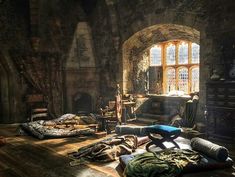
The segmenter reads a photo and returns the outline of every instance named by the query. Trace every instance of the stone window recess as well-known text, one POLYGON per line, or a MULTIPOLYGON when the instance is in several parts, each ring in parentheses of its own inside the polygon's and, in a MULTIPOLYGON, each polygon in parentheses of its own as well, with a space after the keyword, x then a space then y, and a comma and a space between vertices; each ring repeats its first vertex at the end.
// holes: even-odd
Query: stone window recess
MULTIPOLYGON (((159 79, 155 82, 161 81, 162 91, 163 94, 179 93, 184 94, 188 94, 199 91, 199 69, 200 47, 198 44, 188 41, 178 40, 170 41, 159 43, 150 48, 149 54, 150 53, 149 57, 150 61, 150 68, 158 68, 158 73, 151 72, 150 77, 151 79, 151 74, 155 74, 159 79), (160 70, 163 73, 159 73, 160 70), (159 78, 161 74, 162 78, 159 78)), ((158 87, 155 91, 160 89, 158 87)), ((150 85, 152 84, 150 80, 150 85)), ((159 82, 157 85, 159 86, 159 82)))

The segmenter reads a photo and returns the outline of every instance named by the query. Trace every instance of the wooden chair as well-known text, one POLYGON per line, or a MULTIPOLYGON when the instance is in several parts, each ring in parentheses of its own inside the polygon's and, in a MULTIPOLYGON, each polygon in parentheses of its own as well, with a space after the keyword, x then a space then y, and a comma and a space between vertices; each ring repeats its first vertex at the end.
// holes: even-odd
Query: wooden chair
POLYGON ((43 120, 48 119, 48 109, 47 107, 48 105, 45 99, 44 95, 40 94, 31 94, 26 96, 26 101, 30 107, 29 120, 32 121, 39 120, 43 120))

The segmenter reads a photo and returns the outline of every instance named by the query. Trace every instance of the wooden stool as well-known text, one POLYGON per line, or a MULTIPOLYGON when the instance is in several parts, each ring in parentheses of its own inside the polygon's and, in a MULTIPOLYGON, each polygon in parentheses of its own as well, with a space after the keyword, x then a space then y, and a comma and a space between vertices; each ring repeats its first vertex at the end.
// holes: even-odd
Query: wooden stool
POLYGON ((179 145, 173 140, 176 139, 181 133, 181 129, 176 127, 164 125, 152 125, 154 126, 150 126, 146 127, 146 131, 148 135, 149 139, 153 140, 146 145, 146 150, 149 151, 150 151, 149 148, 150 146, 155 145, 161 148, 162 149, 166 149, 167 147, 162 143, 166 142, 170 142, 175 145, 176 148, 180 148, 179 145), (153 134, 157 134, 161 136, 160 138, 153 135, 153 134))

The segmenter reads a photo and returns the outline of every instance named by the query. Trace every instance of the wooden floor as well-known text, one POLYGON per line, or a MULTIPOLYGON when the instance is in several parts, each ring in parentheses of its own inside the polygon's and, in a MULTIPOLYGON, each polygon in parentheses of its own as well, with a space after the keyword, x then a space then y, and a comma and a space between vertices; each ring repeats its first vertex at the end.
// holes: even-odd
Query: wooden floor
MULTIPOLYGON (((4 126, 0 125, 0 136, 5 136, 8 143, 4 146, 0 147, 0 177, 70 177, 116 177, 122 175, 122 170, 117 161, 111 163, 105 164, 99 164, 95 163, 71 167, 68 163, 72 160, 68 158, 67 154, 76 150, 81 147, 102 140, 92 137, 78 137, 55 139, 43 140, 39 140, 35 138, 28 136, 17 136, 16 126, 4 126)), ((204 176, 217 177, 235 176, 235 169, 227 169, 225 170, 219 170, 207 172, 184 175, 186 177, 200 177, 204 176)), ((235 146, 230 145, 231 152, 233 152, 232 156, 235 161, 235 146)), ((181 144, 185 144, 183 141, 181 144)), ((185 139, 181 139, 184 141, 185 139)))

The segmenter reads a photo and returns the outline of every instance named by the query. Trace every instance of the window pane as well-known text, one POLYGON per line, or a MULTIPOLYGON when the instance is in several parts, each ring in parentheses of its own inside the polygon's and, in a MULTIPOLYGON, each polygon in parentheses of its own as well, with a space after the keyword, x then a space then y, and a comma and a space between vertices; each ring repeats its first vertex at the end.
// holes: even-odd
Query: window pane
POLYGON ((167 74, 166 72, 167 76, 166 75, 167 79, 167 82, 166 80, 167 88, 167 93, 170 93, 168 92, 176 90, 175 87, 175 77, 176 79, 175 75, 176 77, 175 73, 175 69, 173 68, 169 68, 166 70, 167 74))
POLYGON ((192 84, 191 82, 192 89, 191 87, 191 92, 198 92, 199 90, 199 68, 197 67, 198 68, 193 68, 192 71, 192 82, 191 80, 192 84))
POLYGON ((200 46, 198 44, 194 43, 192 43, 192 63, 199 63, 199 62, 200 52, 199 54, 200 50, 200 46))
POLYGON ((175 45, 171 44, 168 46, 167 45, 166 51, 167 55, 166 53, 167 57, 166 60, 168 61, 166 61, 167 65, 174 65, 175 63, 175 45))
POLYGON ((160 66, 161 64, 161 46, 155 46, 151 48, 150 51, 150 65, 152 66, 156 66, 154 65, 160 66))
POLYGON ((180 68, 178 74, 178 83, 179 91, 184 91, 184 93, 188 93, 188 69, 186 68, 180 68))
POLYGON ((182 42, 179 46, 179 64, 188 64, 188 43, 182 42))

